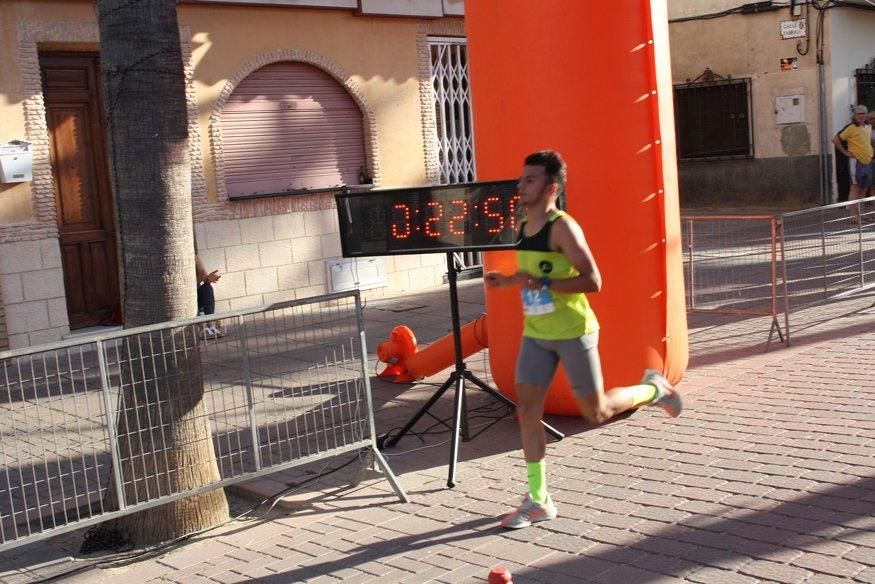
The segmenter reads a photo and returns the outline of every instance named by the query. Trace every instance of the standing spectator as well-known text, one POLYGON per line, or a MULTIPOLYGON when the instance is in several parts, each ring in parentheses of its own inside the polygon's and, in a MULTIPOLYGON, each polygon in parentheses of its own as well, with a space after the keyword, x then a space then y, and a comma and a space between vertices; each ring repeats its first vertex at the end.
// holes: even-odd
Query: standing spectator
MULTIPOLYGON (((218 282, 220 276, 217 269, 208 273, 200 257, 196 255, 196 275, 198 286, 197 290, 198 314, 209 315, 215 313, 215 298, 212 285, 218 282)), ((224 336, 224 332, 219 326, 218 321, 208 323, 203 332, 204 337, 208 339, 214 339, 224 336)))
MULTIPOLYGON (((872 183, 871 163, 873 157, 872 134, 872 128, 867 122, 868 109, 863 105, 857 105, 853 111, 853 123, 845 128, 833 138, 833 142, 838 150, 848 158, 850 182, 849 201, 862 199, 872 183), (847 147, 842 146, 842 141, 847 142, 847 147)), ((860 221, 860 208, 854 205, 851 209, 851 221, 857 225, 860 221)))

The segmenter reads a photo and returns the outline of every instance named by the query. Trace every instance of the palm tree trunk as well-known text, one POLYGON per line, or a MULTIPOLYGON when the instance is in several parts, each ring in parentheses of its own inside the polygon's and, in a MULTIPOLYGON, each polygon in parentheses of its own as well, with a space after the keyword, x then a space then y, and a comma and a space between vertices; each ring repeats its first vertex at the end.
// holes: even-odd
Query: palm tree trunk
MULTIPOLYGON (((117 215, 125 326, 132 327, 190 317, 196 314, 194 249, 185 85, 175 0, 97 0, 101 47, 101 67, 106 103, 110 172, 117 215)), ((220 479, 204 407, 201 367, 194 330, 179 330, 156 334, 151 343, 130 343, 124 348, 126 367, 122 367, 122 384, 117 420, 125 498, 128 504, 186 490, 220 479), (154 358, 148 348, 162 345, 170 352, 154 358)), ((227 501, 221 488, 206 493, 120 518, 101 527, 134 544, 168 540, 219 523, 228 517, 227 501)), ((118 495, 111 479, 105 497, 110 509, 117 505, 118 495)))

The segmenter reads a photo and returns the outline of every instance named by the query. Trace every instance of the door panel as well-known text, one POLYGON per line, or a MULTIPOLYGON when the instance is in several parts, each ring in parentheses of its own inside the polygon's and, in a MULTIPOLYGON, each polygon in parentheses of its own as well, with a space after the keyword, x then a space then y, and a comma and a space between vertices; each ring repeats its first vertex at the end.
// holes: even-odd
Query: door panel
POLYGON ((49 135, 56 204, 68 313, 71 329, 98 325, 119 306, 119 292, 114 220, 108 172, 105 155, 106 151, 100 101, 99 64, 97 56, 83 53, 68 54, 46 53, 40 56, 49 135))

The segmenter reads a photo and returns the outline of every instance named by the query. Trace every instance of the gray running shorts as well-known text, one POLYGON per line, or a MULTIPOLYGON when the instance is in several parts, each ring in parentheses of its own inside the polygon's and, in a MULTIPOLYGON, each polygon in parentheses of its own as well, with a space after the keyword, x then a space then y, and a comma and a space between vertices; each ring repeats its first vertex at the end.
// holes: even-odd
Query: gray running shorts
POLYGON ((516 368, 516 384, 522 383, 543 387, 550 386, 560 360, 565 370, 574 393, 580 396, 590 395, 603 389, 603 380, 598 349, 598 331, 573 339, 552 341, 523 337, 516 368))

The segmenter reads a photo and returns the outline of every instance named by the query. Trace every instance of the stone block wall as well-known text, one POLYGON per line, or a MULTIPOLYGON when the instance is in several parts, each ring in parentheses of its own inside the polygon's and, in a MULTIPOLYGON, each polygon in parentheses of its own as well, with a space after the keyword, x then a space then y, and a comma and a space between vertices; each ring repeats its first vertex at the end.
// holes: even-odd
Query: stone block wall
POLYGON ((22 241, 0 244, 0 288, 5 306, 5 323, 9 348, 18 348, 60 340, 69 330, 60 248, 57 239, 45 239, 37 241, 22 241))
MULTIPOLYGON (((268 216, 210 221, 196 224, 195 231, 199 253, 208 271, 218 270, 222 277, 215 286, 217 312, 247 308, 269 303, 328 294, 326 260, 341 258, 341 251, 336 210, 330 209, 268 216)), ((441 284, 446 264, 444 254, 386 257, 387 287, 365 291, 365 296, 376 297, 427 288, 441 284)))

